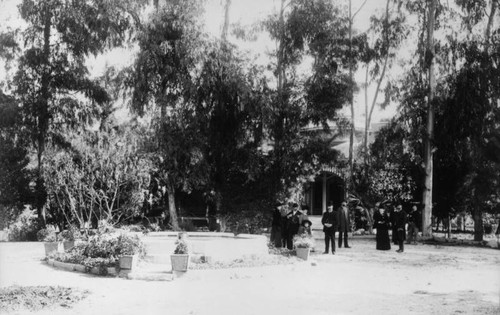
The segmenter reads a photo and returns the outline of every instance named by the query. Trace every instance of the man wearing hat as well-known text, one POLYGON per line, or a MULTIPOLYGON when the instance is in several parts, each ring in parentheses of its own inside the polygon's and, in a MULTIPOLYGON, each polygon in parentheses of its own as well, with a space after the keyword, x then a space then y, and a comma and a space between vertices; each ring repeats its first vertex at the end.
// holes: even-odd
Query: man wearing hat
POLYGON ((335 232, 338 226, 337 214, 333 211, 333 204, 334 203, 330 202, 327 208, 327 212, 323 213, 322 222, 323 226, 323 230, 325 234, 325 250, 324 254, 329 254, 329 249, 330 243, 331 241, 332 254, 335 254, 335 232))
POLYGON ((405 231, 405 226, 407 222, 407 215, 405 211, 403 209, 401 204, 398 204, 396 208, 395 207, 394 218, 394 226, 396 230, 397 234, 396 236, 396 240, 399 246, 399 248, 396 252, 400 253, 404 252, 405 231))
POLYGON ((337 214, 338 218, 338 229, 339 233, 338 246, 340 249, 342 246, 342 240, 344 240, 344 247, 347 248, 351 248, 348 244, 348 234, 350 227, 350 215, 349 210, 347 206, 347 202, 343 201, 340 208, 337 214))

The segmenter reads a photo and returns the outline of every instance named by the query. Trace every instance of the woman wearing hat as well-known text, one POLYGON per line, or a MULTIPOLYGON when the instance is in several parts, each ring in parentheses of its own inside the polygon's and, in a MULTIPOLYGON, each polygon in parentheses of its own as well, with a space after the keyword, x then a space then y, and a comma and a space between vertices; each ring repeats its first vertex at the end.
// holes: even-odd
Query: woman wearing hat
POLYGON ((390 227, 390 219, 388 215, 382 205, 380 205, 378 211, 374 215, 373 219, 374 223, 374 228, 376 228, 376 250, 391 250, 390 240, 389 236, 388 231, 390 227))
POLYGON ((281 212, 281 207, 284 205, 281 203, 276 203, 273 211, 272 224, 271 231, 271 235, 270 239, 271 243, 275 245, 275 247, 280 248, 282 247, 282 233, 281 212))

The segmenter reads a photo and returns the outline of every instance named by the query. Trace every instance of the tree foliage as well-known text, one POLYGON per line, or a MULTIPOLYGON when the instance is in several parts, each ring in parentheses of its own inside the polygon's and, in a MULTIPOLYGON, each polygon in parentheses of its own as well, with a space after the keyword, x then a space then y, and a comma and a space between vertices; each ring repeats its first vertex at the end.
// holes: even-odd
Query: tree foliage
POLYGON ((149 187, 151 164, 147 158, 137 155, 140 151, 137 133, 131 130, 109 128, 103 131, 89 132, 72 140, 72 151, 62 151, 52 147, 47 152, 44 168, 49 204, 49 222, 62 225, 73 224, 82 227, 89 225, 95 228, 100 220, 105 220, 113 224, 131 219, 140 216, 141 207, 144 201, 144 192, 149 187))
MULTIPOLYGON (((482 211, 492 211, 491 205, 498 197, 498 168, 488 156, 489 141, 498 128, 500 119, 498 106, 499 92, 498 30, 491 30, 492 22, 498 18, 497 2, 476 1, 472 2, 457 1, 457 6, 439 5, 437 12, 440 22, 436 25, 445 35, 436 44, 438 82, 436 98, 433 103, 436 109, 435 133, 432 145, 434 149, 434 172, 433 189, 434 201, 433 212, 435 216, 444 217, 466 210, 470 211, 475 217, 475 240, 482 240, 482 211), (442 21, 458 18, 457 24, 463 32, 460 37, 453 27, 442 21), (489 13, 488 20, 484 14, 485 7, 489 13)), ((395 127, 409 131, 404 134, 404 139, 392 139, 383 133, 379 136, 389 143, 407 143, 407 152, 415 157, 410 161, 413 167, 421 167, 423 153, 422 146, 425 130, 425 105, 428 82, 420 70, 425 66, 428 57, 420 44, 407 76, 395 89, 397 99, 401 102, 400 113, 395 127)), ((419 1, 408 8, 417 13, 421 23, 425 26, 424 3, 419 1)), ((404 165, 407 160, 403 159, 399 165, 404 165)), ((421 29, 422 35, 425 29, 421 29)))
MULTIPOLYGON (((354 86, 345 71, 349 68, 349 48, 347 21, 340 8, 327 1, 283 1, 281 13, 269 17, 265 25, 271 37, 278 42, 278 50, 272 55, 277 59, 273 68, 277 83, 276 88, 271 91, 271 101, 269 105, 268 122, 269 137, 273 142, 274 147, 270 155, 275 194, 283 193, 303 176, 317 173, 322 162, 318 158, 324 156, 321 152, 328 150, 330 154, 330 163, 336 155, 327 141, 322 142, 326 147, 318 146, 321 142, 313 140, 301 131, 310 124, 321 125, 326 133, 329 133, 329 123, 340 120, 336 113, 349 99, 354 86), (312 70, 304 78, 299 75, 296 68, 308 58, 313 58, 312 70), (306 161, 315 161, 316 163, 307 165, 306 161)), ((357 56, 358 50, 354 48, 353 57, 357 56)))
POLYGON ((23 136, 22 131, 17 128, 20 118, 19 109, 15 99, 4 94, 0 90, 0 191, 0 227, 4 228, 16 218, 26 204, 31 202, 31 193, 29 189, 29 184, 31 175, 27 168, 29 161, 25 138, 23 136))
MULTIPOLYGON (((107 102, 109 98, 105 90, 94 80, 90 79, 85 60, 87 56, 100 54, 107 49, 124 43, 131 29, 134 11, 145 2, 111 0, 107 1, 63 1, 59 0, 43 1, 24 0, 19 6, 20 17, 28 23, 23 32, 23 50, 17 60, 17 70, 12 82, 16 97, 21 106, 21 123, 26 129, 37 152, 37 204, 39 218, 43 224, 44 220, 43 207, 46 195, 42 176, 42 158, 48 142, 58 143, 62 139, 59 127, 62 125, 72 127, 89 123, 98 110, 96 106, 107 102)), ((12 52, 15 47, 12 36, 4 34, 1 41, 9 40, 10 51, 2 51, 2 56, 12 60, 12 52)))

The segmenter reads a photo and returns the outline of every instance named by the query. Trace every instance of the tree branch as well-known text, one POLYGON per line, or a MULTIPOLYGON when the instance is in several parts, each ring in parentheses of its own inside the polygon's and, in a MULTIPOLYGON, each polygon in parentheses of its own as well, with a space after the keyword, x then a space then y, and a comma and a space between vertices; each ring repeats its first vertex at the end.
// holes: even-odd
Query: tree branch
POLYGON ((353 21, 355 17, 360 11, 364 6, 366 4, 367 0, 365 0, 363 3, 358 9, 352 16, 351 18, 353 21))

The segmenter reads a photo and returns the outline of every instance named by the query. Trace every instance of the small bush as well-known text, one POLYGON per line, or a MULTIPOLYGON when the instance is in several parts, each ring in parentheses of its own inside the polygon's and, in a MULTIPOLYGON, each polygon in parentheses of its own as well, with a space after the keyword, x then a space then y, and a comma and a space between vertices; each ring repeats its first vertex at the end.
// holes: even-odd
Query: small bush
POLYGON ((237 213, 233 213, 226 215, 225 221, 225 225, 229 230, 235 234, 262 234, 269 225, 271 221, 270 212, 266 213, 262 211, 249 210, 237 213))
POLYGON ((37 241, 37 237, 38 225, 36 217, 33 217, 30 210, 27 209, 21 213, 14 223, 10 226, 9 231, 9 241, 37 241))
POLYGON ((37 240, 43 242, 56 242, 57 239, 55 230, 46 228, 44 229, 42 229, 37 232, 37 240))
POLYGON ((76 227, 72 225, 69 228, 69 229, 62 231, 60 234, 61 239, 65 241, 74 241, 80 239, 84 238, 83 237, 79 229, 76 227))
POLYGON ((178 238, 175 243, 176 247, 174 251, 174 254, 188 254, 189 251, 186 239, 184 233, 179 233, 178 238))
POLYGON ((315 244, 315 243, 314 239, 310 236, 304 233, 304 234, 299 235, 295 235, 293 239, 293 243, 295 248, 314 248, 315 244))

